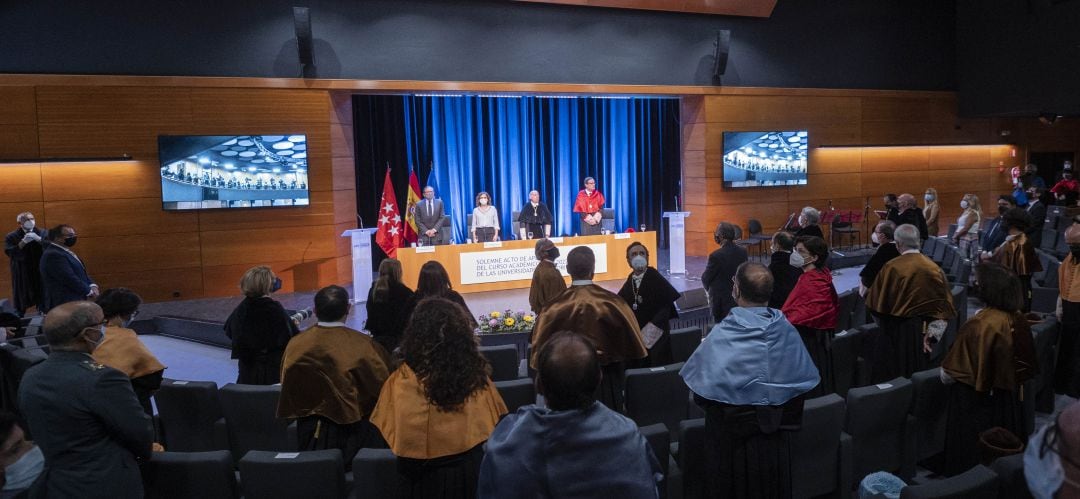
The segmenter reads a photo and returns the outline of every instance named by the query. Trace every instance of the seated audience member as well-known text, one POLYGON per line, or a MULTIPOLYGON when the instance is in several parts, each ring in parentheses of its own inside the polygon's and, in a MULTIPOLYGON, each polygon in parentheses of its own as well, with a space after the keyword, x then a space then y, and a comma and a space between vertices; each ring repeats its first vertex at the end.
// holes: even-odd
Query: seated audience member
POLYGON ((490 366, 478 350, 476 338, 461 307, 445 298, 430 298, 421 302, 407 326, 400 348, 403 361, 386 381, 371 418, 397 458, 399 497, 418 498, 475 498, 480 464, 484 454, 483 445, 507 409, 490 378, 490 366))
POLYGON ((748 262, 739 267, 734 290, 738 305, 729 316, 715 326, 685 364, 680 374, 694 394, 694 400, 705 409, 705 435, 706 497, 791 497, 792 489, 788 437, 782 432, 800 427, 805 394, 820 383, 818 371, 797 332, 780 311, 766 307, 773 281, 768 269, 761 264, 748 262))
POLYGON ((794 234, 796 238, 804 236, 816 236, 824 239, 824 235, 820 227, 820 212, 812 207, 808 206, 803 208, 798 219, 799 228, 794 234))
POLYGON ((979 285, 979 299, 987 306, 961 326, 954 342, 942 363, 941 380, 950 385, 945 440, 945 465, 947 475, 959 474, 980 463, 979 434, 993 427, 1002 427, 1025 441, 1027 437, 1024 427, 1022 385, 1036 373, 1037 368, 1032 334, 1028 322, 1019 309, 1022 303, 1020 282, 1009 269, 994 263, 982 263, 976 267, 976 279, 979 285))
POLYGON ((1056 314, 1061 324, 1060 332, 1061 336, 1057 351, 1057 360, 1055 370, 1055 391, 1076 398, 1080 398, 1080 224, 1075 223, 1067 228, 1064 236, 1069 249, 1069 253, 1059 267, 1059 296, 1056 314))
POLYGON ((820 384, 809 392, 808 397, 814 397, 831 393, 833 386, 833 372, 830 354, 831 348, 831 339, 837 325, 839 302, 830 271, 826 265, 829 254, 828 246, 823 239, 812 236, 799 237, 794 255, 798 255, 795 261, 801 260, 803 272, 792 292, 783 306, 782 311, 787 320, 796 327, 813 362, 818 369, 821 380, 820 384))
POLYGON ((773 290, 769 302, 769 308, 781 309, 794 288, 802 272, 801 267, 793 264, 791 260, 793 255, 796 239, 790 232, 781 231, 774 234, 771 244, 771 260, 768 267, 774 278, 773 290))
POLYGON ((298 328, 281 304, 269 296, 281 288, 281 281, 267 266, 257 266, 248 270, 241 279, 240 286, 245 298, 231 313, 224 326, 226 335, 232 340, 232 358, 238 359, 239 370, 237 384, 271 385, 279 383, 282 355, 291 337, 298 333, 298 328))
POLYGON ((1031 296, 1031 275, 1042 270, 1041 262, 1036 253, 1031 241, 1027 237, 1025 232, 1030 224, 1030 216, 1021 208, 1015 208, 1008 211, 1002 216, 1007 235, 1004 242, 991 253, 984 254, 984 258, 1002 264, 1018 276, 1022 289, 1022 311, 1026 312, 1030 310, 1031 296))
POLYGON ((649 254, 647 248, 639 242, 633 242, 627 248, 627 259, 632 271, 618 293, 630 306, 642 334, 644 343, 648 351, 648 357, 642 362, 636 363, 632 367, 662 366, 673 363, 673 356, 670 338, 670 320, 679 317, 674 302, 682 296, 655 268, 648 265, 649 254))
POLYGON ((150 397, 160 388, 165 367, 138 338, 136 332, 128 327, 137 315, 142 300, 137 294, 125 288, 115 288, 106 290, 95 302, 101 307, 107 322, 105 339, 94 351, 92 355, 95 361, 122 372, 130 378, 132 386, 145 412, 149 415, 154 415, 150 397))
POLYGON ((592 282, 595 265, 595 255, 588 246, 579 246, 570 251, 567 258, 567 270, 573 279, 570 287, 556 298, 538 318, 534 327, 530 365, 536 370, 539 352, 550 338, 559 331, 572 330, 588 338, 597 347, 603 373, 600 400, 614 410, 621 411, 623 400, 622 393, 626 362, 645 358, 647 353, 637 321, 631 308, 623 299, 592 282))
POLYGON ((905 193, 897 197, 897 211, 890 214, 888 220, 893 222, 897 226, 908 224, 915 226, 919 231, 921 241, 927 239, 929 235, 926 222, 921 209, 918 208, 916 201, 913 195, 905 193))
POLYGON ((377 401, 383 384, 389 375, 390 357, 380 344, 366 335, 347 327, 345 321, 352 308, 347 291, 340 286, 329 286, 320 290, 313 299, 317 324, 292 338, 286 348, 282 362, 281 392, 277 413, 278 418, 297 419, 297 434, 300 450, 338 449, 342 451, 345 463, 349 463, 360 448, 382 445, 381 438, 368 419, 377 401))
POLYGON ((586 338, 571 332, 563 331, 553 335, 538 354, 537 391, 543 396, 547 406, 528 405, 505 417, 491 434, 481 468, 478 497, 487 499, 554 497, 608 497, 649 499, 658 497, 657 482, 662 476, 659 464, 634 422, 596 401, 595 396, 602 375, 595 346, 586 338))
POLYGON ((885 264, 866 295, 866 303, 882 330, 872 349, 872 382, 883 382, 899 376, 910 377, 912 373, 926 368, 932 341, 936 341, 943 334, 948 320, 956 316, 950 284, 941 268, 920 252, 921 244, 917 228, 911 225, 902 225, 894 231, 895 242, 901 255, 885 264))
POLYGON ((2 472, 3 484, 0 490, 0 498, 6 499, 20 497, 25 497, 28 490, 44 469, 45 461, 41 449, 33 442, 26 440, 24 432, 15 415, 7 412, 0 412, 0 468, 2 472))
POLYGON ((421 268, 418 278, 416 291, 406 304, 404 315, 406 323, 413 314, 419 302, 429 298, 440 298, 448 300, 460 306, 469 320, 470 326, 475 329, 477 325, 476 320, 471 314, 465 301, 460 294, 453 290, 448 273, 438 261, 428 261, 421 268))
POLYGON ((998 217, 989 221, 986 229, 983 233, 981 239, 981 247, 983 251, 991 252, 1004 242, 1007 232, 1004 223, 1003 215, 1009 210, 1017 207, 1016 200, 1010 195, 1000 195, 997 203, 998 217))
POLYGON ((40 267, 42 290, 42 301, 38 308, 46 314, 52 307, 72 301, 95 299, 100 293, 99 288, 89 277, 83 263, 71 248, 77 243, 77 234, 74 228, 68 225, 59 225, 49 230, 48 238, 41 256, 40 267))
POLYGON ((373 282, 368 294, 366 305, 367 317, 365 325, 366 329, 371 332, 373 338, 383 346, 387 352, 392 353, 399 343, 407 320, 406 307, 415 293, 402 282, 402 268, 400 262, 393 258, 386 258, 380 263, 378 271, 378 278, 373 282))
POLYGON ((924 197, 925 206, 922 213, 927 227, 927 231, 929 236, 935 237, 939 235, 940 205, 936 189, 932 188, 927 188, 924 197))
POLYGON ((879 245, 875 253, 860 273, 860 295, 865 296, 867 290, 873 283, 881 269, 888 262, 900 255, 893 239, 896 226, 892 221, 883 221, 878 223, 871 237, 873 242, 879 245))
POLYGON ((1065 498, 1073 498, 1080 497, 1080 402, 1074 401, 1058 413, 1052 422, 1044 425, 1033 433, 1027 444, 1023 460, 1023 469, 1027 485, 1032 496, 1038 499, 1065 498))
POLYGON ((43 321, 43 330, 51 350, 48 359, 30 368, 22 378, 18 395, 19 406, 45 458, 44 474, 31 491, 34 497, 115 499, 120 498, 143 499, 143 487, 137 460, 150 459, 154 433, 151 418, 143 410, 127 376, 121 372, 95 362, 90 354, 104 341, 106 322, 101 308, 93 302, 83 300, 63 304, 51 309, 43 321))
POLYGON ((534 270, 530 288, 529 301, 531 310, 538 315, 560 294, 566 290, 567 286, 561 273, 554 263, 560 254, 558 249, 550 239, 544 238, 537 241, 534 250, 535 257, 539 262, 534 270))
POLYGON ((736 235, 736 229, 734 225, 727 222, 720 222, 714 232, 714 241, 721 246, 709 255, 706 267, 701 276, 702 285, 708 294, 713 319, 717 322, 721 321, 735 304, 731 295, 732 281, 736 268, 748 259, 747 250, 735 243, 736 235))

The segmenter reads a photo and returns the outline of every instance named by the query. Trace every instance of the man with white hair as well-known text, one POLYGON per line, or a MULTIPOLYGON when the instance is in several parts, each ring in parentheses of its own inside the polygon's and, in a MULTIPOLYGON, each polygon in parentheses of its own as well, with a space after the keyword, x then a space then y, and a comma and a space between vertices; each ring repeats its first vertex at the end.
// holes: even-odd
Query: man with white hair
POLYGON ((18 228, 6 235, 4 250, 10 260, 10 272, 12 280, 12 296, 15 309, 21 316, 30 306, 40 305, 42 286, 39 264, 44 250, 42 242, 47 236, 47 231, 37 227, 34 215, 27 211, 17 215, 18 228))
POLYGON ((519 239, 541 239, 550 237, 551 233, 551 227, 553 223, 553 215, 545 204, 540 201, 540 194, 536 189, 529 192, 529 200, 520 211, 516 221, 520 223, 519 239))
POLYGON ((867 292, 866 303, 883 331, 874 344, 872 382, 881 382, 900 376, 910 377, 912 373, 925 369, 932 343, 941 337, 949 320, 956 315, 951 295, 950 285, 943 271, 935 263, 920 252, 921 242, 918 229, 909 223, 895 229, 894 240, 901 255, 886 263, 867 292))
POLYGON ((803 208, 798 219, 799 228, 794 235, 796 239, 803 236, 816 236, 825 239, 824 235, 819 225, 820 221, 820 211, 810 206, 803 208))
POLYGON ((897 201, 898 207, 896 212, 890 212, 888 219, 897 225, 897 227, 906 224, 912 225, 918 229, 920 240, 926 240, 929 234, 925 218, 921 209, 918 207, 914 196, 908 193, 905 193, 898 196, 897 201))

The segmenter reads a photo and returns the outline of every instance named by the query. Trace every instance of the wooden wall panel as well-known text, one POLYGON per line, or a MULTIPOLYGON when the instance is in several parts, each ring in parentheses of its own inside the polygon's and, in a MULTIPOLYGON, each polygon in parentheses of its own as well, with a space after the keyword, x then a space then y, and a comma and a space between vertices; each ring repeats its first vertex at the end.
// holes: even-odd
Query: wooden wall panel
POLYGON ((79 230, 78 243, 73 249, 86 266, 88 272, 92 277, 98 273, 147 271, 151 272, 164 269, 193 268, 200 265, 199 239, 201 235, 197 232, 175 233, 165 233, 150 235, 114 235, 98 237, 84 237, 79 230))
POLYGON ((45 200, 88 200, 161 197, 160 169, 157 164, 146 161, 118 161, 110 162, 43 163, 41 169, 41 175, 45 200))
POLYGON ((0 159, 14 160, 39 158, 38 132, 37 126, 32 124, 0 124, 0 159))
POLYGON ((0 86, 0 102, 4 102, 4 112, 0 114, 0 124, 6 125, 17 124, 32 125, 37 123, 37 107, 34 86, 0 86))
POLYGON ((151 272, 145 271, 96 273, 91 277, 104 289, 115 287, 127 287, 140 295, 144 302, 155 302, 173 300, 183 300, 203 297, 203 282, 202 269, 197 266, 187 268, 169 269, 156 269, 151 272))
POLYGON ((43 198, 41 165, 37 163, 27 164, 0 164, 0 202, 23 202, 36 201, 40 202, 43 198))
POLYGON ((260 89, 210 89, 199 88, 191 90, 191 108, 193 121, 200 123, 213 123, 225 126, 264 126, 268 124, 308 124, 327 125, 330 119, 330 111, 329 100, 325 91, 260 89))
POLYGON ((146 235, 151 238, 153 234, 184 232, 197 232, 199 228, 198 213, 190 211, 163 211, 160 196, 151 198, 108 198, 98 199, 88 202, 84 200, 71 200, 49 201, 44 203, 44 210, 52 221, 73 225, 81 236, 107 236, 146 235))
POLYGON ((283 228, 265 228, 222 231, 204 229, 202 233, 202 263, 204 267, 216 265, 257 264, 270 261, 303 261, 334 256, 335 242, 332 224, 322 226, 302 226, 283 228))
POLYGON ((295 260, 286 260, 276 261, 268 260, 247 264, 204 266, 202 270, 202 280, 205 297, 240 295, 239 283, 244 272, 257 265, 268 265, 282 280, 282 292, 290 292, 302 290, 314 290, 333 283, 337 283, 337 273, 336 260, 332 258, 316 258, 303 261, 295 260))
POLYGON ((902 147, 898 148, 862 148, 862 172, 886 172, 895 171, 899 172, 910 171, 924 171, 928 169, 929 159, 929 152, 927 147, 902 147))

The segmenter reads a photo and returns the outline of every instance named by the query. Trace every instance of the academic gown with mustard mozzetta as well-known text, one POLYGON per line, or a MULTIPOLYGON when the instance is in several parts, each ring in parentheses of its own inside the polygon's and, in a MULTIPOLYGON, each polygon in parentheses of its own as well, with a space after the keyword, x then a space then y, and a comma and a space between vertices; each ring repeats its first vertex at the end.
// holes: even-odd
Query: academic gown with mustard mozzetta
POLYGON ((1041 263, 1030 240, 1023 232, 1019 234, 1007 236, 1006 241, 994 250, 991 260, 1000 264, 1013 271, 1020 279, 1023 292, 1025 312, 1030 310, 1031 290, 1031 275, 1043 270, 1041 263))
POLYGON ((124 373, 131 379, 132 387, 145 411, 152 416, 153 412, 150 400, 154 392, 159 389, 162 381, 163 372, 166 368, 138 338, 136 331, 126 328, 109 326, 106 330, 105 340, 93 351, 92 356, 95 361, 124 373))
POLYGON ((650 323, 662 330, 663 334, 648 350, 648 360, 643 367, 668 365, 673 362, 673 357, 670 336, 670 320, 679 316, 674 303, 681 295, 654 267, 647 267, 641 279, 640 286, 634 284, 634 273, 629 276, 618 293, 631 307, 639 328, 643 328, 650 323))
POLYGON ((529 298, 530 308, 534 313, 539 315, 545 308, 549 304, 560 294, 565 290, 567 286, 561 273, 551 261, 545 260, 541 260, 535 267, 530 288, 529 298))

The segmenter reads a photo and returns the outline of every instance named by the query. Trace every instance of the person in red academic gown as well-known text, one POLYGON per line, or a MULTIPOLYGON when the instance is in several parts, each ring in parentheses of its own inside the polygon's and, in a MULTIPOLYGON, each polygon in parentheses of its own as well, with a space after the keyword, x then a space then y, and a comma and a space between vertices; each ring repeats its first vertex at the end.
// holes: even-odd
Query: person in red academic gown
POLYGON ((814 236, 804 236, 798 238, 795 250, 792 254, 792 265, 801 265, 803 272, 784 305, 782 311, 790 323, 796 327, 821 377, 821 382, 806 395, 811 398, 831 393, 833 389, 833 373, 830 354, 830 343, 838 321, 838 296, 832 282, 830 270, 825 266, 829 253, 827 243, 821 238, 814 236))
POLYGON ((602 210, 606 201, 602 193, 596 190, 596 180, 592 177, 586 177, 584 183, 585 188, 578 193, 573 209, 573 213, 578 213, 581 218, 581 235, 598 235, 601 231, 602 210))

